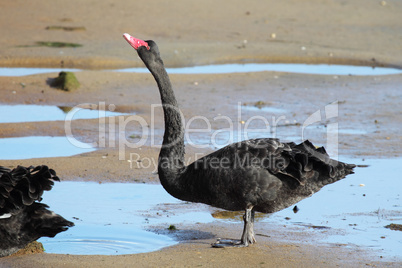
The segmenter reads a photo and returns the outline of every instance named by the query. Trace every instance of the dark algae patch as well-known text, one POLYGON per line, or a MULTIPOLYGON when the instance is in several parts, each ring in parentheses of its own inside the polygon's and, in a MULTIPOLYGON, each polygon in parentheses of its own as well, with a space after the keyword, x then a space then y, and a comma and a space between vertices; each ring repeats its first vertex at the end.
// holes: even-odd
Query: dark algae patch
POLYGON ((59 42, 43 41, 39 41, 34 44, 36 45, 24 45, 16 46, 21 48, 32 47, 46 47, 61 48, 70 47, 74 48, 78 47, 82 47, 82 45, 80 44, 75 43, 59 42))
POLYGON ((47 25, 46 30, 55 30, 72 31, 86 31, 86 28, 81 26, 82 27, 76 27, 60 26, 48 26, 47 25))
POLYGON ((54 47, 58 48, 69 47, 80 47, 83 45, 75 43, 57 42, 43 41, 39 41, 35 43, 37 46, 54 47))
POLYGON ((262 108, 273 104, 268 102, 263 101, 259 100, 261 101, 257 101, 254 103, 245 103, 242 105, 247 106, 253 106, 257 108, 262 109, 262 108))
POLYGON ((168 230, 172 231, 176 231, 177 229, 175 225, 170 225, 168 228, 168 230))
POLYGON ((385 226, 385 228, 387 228, 391 230, 402 231, 402 224, 396 224, 392 223, 390 224, 385 226))
POLYGON ((72 72, 66 72, 62 71, 64 72, 60 72, 58 77, 49 79, 48 82, 50 86, 61 89, 65 91, 72 91, 78 89, 80 85, 74 73, 72 72))

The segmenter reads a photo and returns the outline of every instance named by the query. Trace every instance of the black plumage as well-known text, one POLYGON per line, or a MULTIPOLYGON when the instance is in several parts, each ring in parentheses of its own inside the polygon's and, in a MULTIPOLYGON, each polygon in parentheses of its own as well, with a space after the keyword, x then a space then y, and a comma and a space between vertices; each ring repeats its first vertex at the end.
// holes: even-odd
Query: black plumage
POLYGON ((0 257, 9 255, 23 248, 28 244, 42 237, 53 237, 60 232, 64 231, 75 224, 49 210, 47 205, 40 203, 43 193, 52 189, 55 181, 60 181, 54 170, 50 169, 47 166, 43 165, 34 167, 33 166, 27 167, 19 166, 12 170, 8 168, 0 166, 0 257))
POLYGON ((246 246, 255 242, 253 227, 255 211, 267 213, 275 212, 290 206, 320 190, 324 186, 339 180, 352 173, 355 165, 342 163, 330 158, 323 147, 317 148, 307 140, 300 144, 290 143, 283 143, 276 139, 270 138, 254 139, 231 144, 194 162, 188 166, 184 166, 184 130, 181 116, 169 77, 164 67, 157 45, 154 41, 143 41, 124 33, 124 38, 136 49, 139 56, 156 80, 159 90, 164 111, 165 131, 158 162, 158 172, 161 183, 167 192, 177 198, 185 201, 198 202, 233 211, 244 210, 244 230, 240 241, 219 241, 212 245, 216 247, 229 246, 246 246))

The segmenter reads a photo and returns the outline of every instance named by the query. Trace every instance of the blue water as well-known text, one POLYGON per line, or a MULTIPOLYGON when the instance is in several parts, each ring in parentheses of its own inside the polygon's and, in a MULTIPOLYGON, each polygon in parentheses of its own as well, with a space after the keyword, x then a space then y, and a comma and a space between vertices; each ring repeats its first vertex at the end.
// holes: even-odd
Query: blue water
MULTIPOLYGON (((211 74, 234 73, 256 72, 269 71, 295 73, 329 75, 385 75, 402 73, 402 70, 390 68, 374 68, 366 66, 336 65, 331 65, 319 64, 315 65, 311 64, 266 64, 250 63, 248 64, 232 64, 212 65, 176 68, 167 68, 168 73, 177 74, 211 74)), ((150 72, 145 68, 131 68, 127 69, 121 69, 116 71, 123 72, 134 72, 143 73, 150 72)))
MULTIPOLYGON (((402 260, 402 232, 388 229, 384 227, 392 223, 402 224, 402 182, 400 174, 402 174, 402 158, 394 159, 378 159, 374 160, 340 159, 350 163, 369 165, 368 167, 355 167, 355 174, 349 175, 345 179, 325 187, 313 196, 298 203, 299 212, 295 214, 291 207, 276 213, 270 217, 269 221, 275 221, 279 224, 290 224, 298 226, 309 226, 313 225, 329 227, 334 233, 324 230, 330 233, 322 242, 373 249, 381 256, 394 257, 402 260), (290 220, 284 221, 285 217, 289 216, 290 220)), ((310 232, 316 231, 310 228, 310 232)), ((306 232, 305 228, 301 229, 306 232)))
POLYGON ((182 204, 183 202, 172 197, 159 185, 124 183, 65 182, 56 184, 52 191, 44 193, 44 203, 50 205, 51 209, 77 225, 64 232, 59 234, 54 238, 42 238, 38 241, 42 242, 47 253, 94 255, 101 254, 105 255, 130 254, 154 251, 164 247, 176 244, 175 240, 166 235, 161 235, 145 230, 156 225, 162 225, 166 230, 171 224, 184 223, 193 223, 198 222, 205 223, 213 221, 212 215, 205 211, 195 211, 181 208, 179 212, 173 215, 169 213, 165 213, 160 209, 166 204, 182 204))
MULTIPOLYGON (((36 158, 69 156, 93 151, 96 149, 86 143, 80 142, 73 137, 69 140, 66 136, 53 137, 49 136, 29 136, 23 137, 0 138, 0 159, 4 160, 25 159, 36 158)), ((32 122, 49 121, 66 120, 89 119, 123 115, 122 113, 113 112, 109 111, 85 109, 76 106, 66 113, 60 108, 56 106, 32 105, 0 105, 0 123, 9 123, 32 122)))
POLYGON ((90 148, 87 143, 82 143, 75 139, 73 144, 64 136, 57 137, 45 136, 30 136, 26 137, 0 138, 0 160, 6 160, 27 159, 36 158, 69 156, 89 152, 96 150, 96 148, 90 148))
MULTIPOLYGON (((311 64, 291 64, 269 63, 249 63, 245 64, 230 64, 210 65, 176 68, 167 68, 168 73, 175 74, 208 74, 231 73, 256 72, 269 71, 295 73, 329 75, 383 75, 398 74, 402 73, 401 69, 378 67, 343 65, 311 64)), ((45 73, 61 72, 62 70, 76 72, 81 70, 78 69, 43 68, 0 68, 0 76, 21 76, 45 73)), ((108 71, 123 72, 148 73, 149 71, 145 68, 128 68, 126 69, 110 70, 108 71)))
POLYGON ((65 120, 88 119, 99 118, 104 117, 124 115, 125 114, 110 111, 106 111, 94 109, 94 110, 77 107, 73 107, 70 111, 66 112, 60 108, 56 106, 38 105, 16 105, 0 104, 0 123, 10 123, 29 122, 50 121, 65 120))
POLYGON ((38 74, 47 73, 51 73, 65 71, 76 72, 81 71, 80 69, 76 69, 56 68, 0 68, 0 76, 22 76, 38 74))

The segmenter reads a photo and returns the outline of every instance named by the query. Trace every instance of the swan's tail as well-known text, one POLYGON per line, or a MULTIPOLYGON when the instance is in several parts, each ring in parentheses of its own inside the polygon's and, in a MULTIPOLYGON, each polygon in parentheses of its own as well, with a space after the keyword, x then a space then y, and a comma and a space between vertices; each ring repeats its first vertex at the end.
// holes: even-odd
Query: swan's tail
POLYGON ((23 248, 30 243, 42 237, 53 237, 59 233, 65 231, 70 227, 71 227, 75 224, 69 221, 49 210, 47 205, 36 202, 35 201, 32 205, 24 207, 24 208, 14 212, 13 215, 10 214, 0 219, 0 257, 8 256, 23 248))
POLYGON ((306 177, 310 177, 310 181, 314 181, 320 187, 334 182, 345 178, 347 175, 355 173, 353 170, 357 165, 344 163, 330 158, 326 151, 324 147, 317 148, 309 141, 307 140, 293 147, 299 149, 300 153, 296 153, 295 158, 299 158, 299 163, 301 163, 301 170, 305 172, 305 175, 310 174, 306 177))
POLYGON ((59 233, 65 231, 70 227, 74 226, 74 223, 67 220, 61 216, 47 209, 49 207, 44 204, 35 202, 32 206, 27 207, 26 210, 27 216, 29 220, 29 224, 37 234, 38 238, 41 237, 53 237, 59 233))
POLYGON ((27 167, 19 166, 13 170, 0 166, 0 215, 13 212, 27 206, 31 205, 36 201, 41 201, 41 197, 44 191, 51 190, 54 184, 54 181, 60 181, 54 170, 50 169, 44 165, 34 167, 33 166, 27 167))

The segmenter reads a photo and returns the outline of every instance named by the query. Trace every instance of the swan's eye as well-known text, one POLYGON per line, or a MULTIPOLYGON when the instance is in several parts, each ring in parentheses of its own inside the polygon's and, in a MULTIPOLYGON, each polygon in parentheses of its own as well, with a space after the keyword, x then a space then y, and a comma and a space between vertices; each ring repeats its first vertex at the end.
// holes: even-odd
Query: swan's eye
POLYGON ((141 40, 139 40, 137 41, 138 47, 143 46, 145 45, 143 44, 147 44, 145 46, 147 50, 151 50, 150 49, 149 45, 145 42, 141 40))

